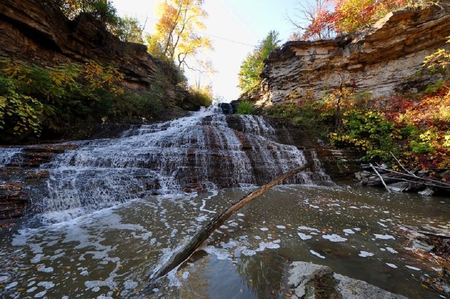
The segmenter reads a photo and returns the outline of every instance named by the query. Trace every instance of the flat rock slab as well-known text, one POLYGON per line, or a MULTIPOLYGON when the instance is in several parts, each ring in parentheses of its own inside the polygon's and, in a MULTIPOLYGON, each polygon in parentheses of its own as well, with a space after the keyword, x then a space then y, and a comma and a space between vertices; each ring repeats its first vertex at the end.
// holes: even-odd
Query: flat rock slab
POLYGON ((297 261, 292 263, 289 268, 288 284, 297 298, 310 299, 318 298, 317 294, 321 293, 321 299, 326 292, 330 296, 337 298, 356 299, 408 299, 405 296, 394 294, 360 280, 355 279, 335 273, 329 267, 306 262, 301 262, 297 261))

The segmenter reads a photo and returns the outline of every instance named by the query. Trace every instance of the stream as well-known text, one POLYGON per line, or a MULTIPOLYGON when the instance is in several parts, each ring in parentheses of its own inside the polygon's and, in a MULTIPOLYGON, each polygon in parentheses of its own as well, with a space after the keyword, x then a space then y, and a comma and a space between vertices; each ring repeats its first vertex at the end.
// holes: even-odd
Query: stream
MULTIPOLYGON (((334 272, 365 281, 388 291, 411 298, 445 298, 421 282, 438 276, 441 269, 437 260, 419 258, 408 237, 410 226, 430 225, 446 230, 450 229, 450 206, 447 198, 398 193, 387 193, 384 189, 365 188, 355 185, 336 185, 325 174, 317 160, 313 172, 306 171, 285 184, 275 187, 238 211, 204 243, 188 262, 166 276, 151 290, 144 288, 148 279, 210 219, 256 188, 260 181, 267 181, 287 170, 304 164, 307 159, 295 146, 277 144, 270 126, 257 117, 245 119, 243 132, 247 134, 245 138, 229 129, 223 116, 208 112, 168 123, 150 126, 127 132, 118 140, 81 141, 77 148, 55 156, 51 162, 40 166, 51 173, 44 187, 33 192, 34 214, 13 233, 0 235, 0 298, 11 298, 285 298, 287 290, 287 267, 293 261, 303 261, 329 266, 334 272), (249 140, 252 147, 240 144, 243 139, 249 140), (217 159, 225 163, 209 168, 217 159), (204 141, 208 139, 214 143, 213 150, 204 141)), ((21 151, 8 149, 0 160, 5 165, 21 151)))

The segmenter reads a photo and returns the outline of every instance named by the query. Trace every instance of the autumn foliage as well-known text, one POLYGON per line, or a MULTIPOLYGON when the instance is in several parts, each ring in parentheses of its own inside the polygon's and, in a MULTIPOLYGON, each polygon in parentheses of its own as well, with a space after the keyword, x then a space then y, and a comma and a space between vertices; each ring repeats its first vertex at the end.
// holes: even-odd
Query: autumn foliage
POLYGON ((325 0, 330 5, 321 5, 314 18, 303 34, 303 39, 316 39, 322 37, 324 32, 333 32, 337 35, 347 34, 352 33, 373 22, 383 17, 388 13, 392 11, 418 2, 418 0, 325 0))

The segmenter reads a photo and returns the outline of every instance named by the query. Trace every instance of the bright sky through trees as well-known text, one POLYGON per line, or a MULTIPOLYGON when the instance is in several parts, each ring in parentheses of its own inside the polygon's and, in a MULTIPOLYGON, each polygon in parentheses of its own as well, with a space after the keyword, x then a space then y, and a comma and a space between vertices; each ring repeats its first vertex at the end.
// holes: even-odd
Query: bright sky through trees
MULTIPOLYGON (((293 25, 287 20, 287 16, 293 18, 295 13, 294 9, 299 7, 298 3, 306 0, 224 0, 206 0, 203 7, 209 15, 205 22, 207 30, 203 33, 209 36, 213 43, 214 51, 209 53, 213 66, 217 73, 211 77, 204 76, 200 77, 187 73, 191 85, 200 80, 202 84, 212 83, 214 96, 222 98, 226 102, 237 99, 240 92, 238 88, 238 75, 241 64, 249 52, 264 39, 271 30, 279 31, 279 37, 283 44, 288 38, 294 29, 293 25)), ((157 20, 154 15, 155 8, 159 0, 110 0, 121 16, 126 15, 137 18, 142 25, 147 21, 144 31, 151 34, 157 20)))

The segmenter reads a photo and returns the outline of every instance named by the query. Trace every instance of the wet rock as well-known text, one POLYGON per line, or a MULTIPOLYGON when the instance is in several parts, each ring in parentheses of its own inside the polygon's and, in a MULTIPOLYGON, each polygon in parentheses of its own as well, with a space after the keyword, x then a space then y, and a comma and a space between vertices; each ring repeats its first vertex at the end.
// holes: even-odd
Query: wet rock
POLYGON ((0 185, 0 220, 10 219, 18 217, 23 216, 30 203, 30 201, 25 191, 24 190, 24 186, 20 183, 5 183, 0 185))
POLYGON ((430 196, 434 194, 434 191, 432 189, 428 188, 424 189, 426 190, 420 191, 417 193, 424 196, 430 196))
POLYGON ((360 280, 353 279, 333 272, 331 268, 306 262, 297 262, 292 263, 288 272, 288 283, 295 296, 306 299, 319 298, 336 298, 357 299, 361 298, 370 299, 382 299, 407 298, 401 295, 394 294, 372 285, 360 280))
POLYGON ((429 245, 428 243, 421 241, 417 239, 415 239, 414 241, 413 239, 412 246, 415 248, 420 249, 425 251, 430 252, 434 249, 434 247, 433 245, 429 245))
POLYGON ((394 192, 402 192, 408 189, 409 187, 409 183, 407 182, 396 182, 398 183, 393 183, 389 185, 388 184, 388 189, 394 192))

